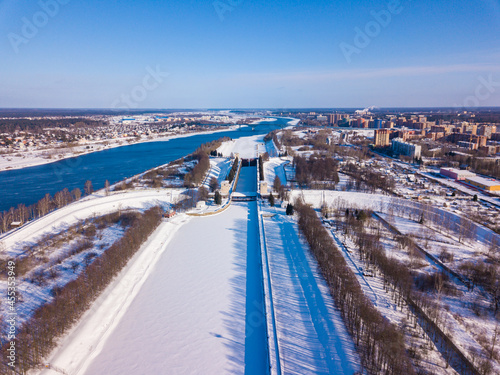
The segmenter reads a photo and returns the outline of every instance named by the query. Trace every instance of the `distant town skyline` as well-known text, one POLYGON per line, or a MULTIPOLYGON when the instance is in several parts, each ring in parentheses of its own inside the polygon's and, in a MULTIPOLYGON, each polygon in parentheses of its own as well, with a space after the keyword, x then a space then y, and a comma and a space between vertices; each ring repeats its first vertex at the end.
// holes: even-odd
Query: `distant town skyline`
POLYGON ((476 0, 428 3, 403 0, 349 2, 314 0, 306 2, 294 0, 281 2, 230 0, 204 1, 135 2, 131 1, 115 2, 52 0, 23 3, 12 0, 2 0, 0 4, 0 108, 106 108, 129 109, 152 108, 288 108, 441 107, 471 108, 500 105, 500 2, 495 0, 476 0))

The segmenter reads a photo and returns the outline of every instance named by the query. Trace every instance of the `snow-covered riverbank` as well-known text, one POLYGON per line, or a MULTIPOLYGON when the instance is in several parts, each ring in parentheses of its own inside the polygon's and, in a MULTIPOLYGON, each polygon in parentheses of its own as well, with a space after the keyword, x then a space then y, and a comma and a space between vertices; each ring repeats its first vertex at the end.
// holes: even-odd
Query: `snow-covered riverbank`
POLYGON ((235 130, 238 126, 233 125, 221 129, 209 131, 186 133, 174 133, 171 135, 165 135, 149 138, 141 138, 138 140, 135 138, 126 138, 114 139, 103 141, 98 141, 84 144, 70 148, 58 148, 39 150, 28 150, 11 154, 4 154, 0 155, 0 171, 19 169, 51 163, 70 158, 97 152, 109 149, 143 143, 154 142, 163 142, 179 138, 184 138, 201 134, 211 134, 235 130))

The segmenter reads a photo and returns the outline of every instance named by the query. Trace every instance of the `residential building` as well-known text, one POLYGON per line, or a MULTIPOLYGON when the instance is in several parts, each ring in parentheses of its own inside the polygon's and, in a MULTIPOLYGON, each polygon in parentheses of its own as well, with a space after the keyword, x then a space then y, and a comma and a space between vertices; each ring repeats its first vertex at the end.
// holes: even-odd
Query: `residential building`
POLYGON ((388 129, 376 129, 374 133, 376 134, 374 135, 375 141, 375 147, 386 147, 390 145, 391 144, 390 139, 390 135, 391 131, 388 129))
POLYGON ((392 140, 392 149, 394 154, 399 155, 403 155, 408 156, 412 158, 420 158, 421 156, 421 146, 406 142, 399 138, 396 138, 392 140))

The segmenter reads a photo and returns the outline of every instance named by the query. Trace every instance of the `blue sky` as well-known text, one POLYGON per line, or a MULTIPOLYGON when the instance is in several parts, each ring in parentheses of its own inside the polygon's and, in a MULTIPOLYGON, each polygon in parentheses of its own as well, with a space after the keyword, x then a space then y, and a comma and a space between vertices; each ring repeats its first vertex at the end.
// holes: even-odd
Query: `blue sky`
POLYGON ((252 108, 408 106, 500 105, 500 0, 411 1, 407 0, 374 1, 270 0, 196 0, 142 1, 50 0, 34 1, 0 0, 0 107, 153 108, 252 108))

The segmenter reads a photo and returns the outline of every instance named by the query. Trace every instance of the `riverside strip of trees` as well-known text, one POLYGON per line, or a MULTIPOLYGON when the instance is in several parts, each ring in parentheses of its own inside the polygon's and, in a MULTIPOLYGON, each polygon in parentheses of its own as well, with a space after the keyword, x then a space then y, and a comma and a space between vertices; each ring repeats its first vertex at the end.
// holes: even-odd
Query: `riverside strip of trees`
MULTIPOLYGON (((193 170, 186 174, 184 178, 184 185, 187 187, 191 187, 198 186, 203 180, 206 174, 210 167, 209 155, 215 156, 219 155, 216 150, 224 142, 232 139, 228 137, 223 137, 218 139, 201 145, 194 153, 190 155, 190 159, 194 159, 197 160, 197 163, 193 169, 193 170)), ((186 158, 187 161, 189 158, 186 158)))
POLYGON ((153 207, 142 214, 125 233, 123 237, 112 245, 101 257, 97 258, 75 279, 62 288, 53 290, 53 300, 38 309, 30 320, 19 329, 16 340, 16 348, 18 355, 15 370, 8 366, 7 361, 9 343, 2 343, 3 360, 0 364, 0 374, 26 374, 29 370, 40 366, 44 357, 50 353, 57 343, 57 339, 63 335, 77 321, 112 280, 127 263, 149 236, 161 222, 162 212, 161 207, 153 207))
POLYGON ((404 338, 400 330, 383 317, 364 294, 354 274, 348 266, 341 252, 336 246, 313 209, 302 202, 298 202, 295 207, 299 217, 299 227, 308 242, 310 247, 329 286, 330 291, 360 354, 363 368, 370 374, 404 375, 413 375, 415 372, 405 348, 404 338))
MULTIPOLYGON (((0 234, 8 231, 12 222, 19 222, 21 225, 30 220, 36 219, 44 216, 53 210, 61 208, 81 198, 82 194, 81 190, 78 188, 73 189, 71 192, 66 188, 61 191, 56 193, 53 197, 48 193, 41 199, 38 202, 28 206, 20 204, 16 207, 11 207, 8 211, 0 212, 0 234)), ((92 183, 87 181, 84 189, 87 195, 92 194, 93 190, 92 183)))

